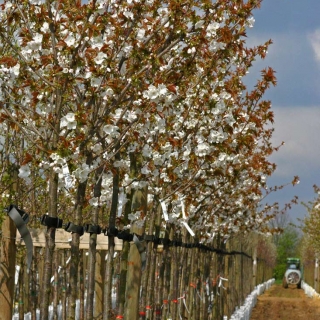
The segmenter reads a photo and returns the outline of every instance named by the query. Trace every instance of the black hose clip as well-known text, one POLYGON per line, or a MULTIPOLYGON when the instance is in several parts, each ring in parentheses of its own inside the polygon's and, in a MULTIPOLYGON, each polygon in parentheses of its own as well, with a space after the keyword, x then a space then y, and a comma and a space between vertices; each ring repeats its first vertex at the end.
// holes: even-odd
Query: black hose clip
POLYGON ((95 225, 87 224, 84 227, 84 229, 86 233, 95 234, 100 234, 102 231, 100 226, 99 225, 95 225))
POLYGON ((81 237, 84 233, 84 228, 83 226, 79 226, 74 224, 70 222, 69 222, 65 225, 64 229, 68 232, 72 233, 76 233, 80 235, 81 237))
POLYGON ((40 220, 41 224, 48 227, 49 228, 53 227, 56 228, 62 228, 63 220, 57 217, 52 217, 48 215, 43 215, 40 220))

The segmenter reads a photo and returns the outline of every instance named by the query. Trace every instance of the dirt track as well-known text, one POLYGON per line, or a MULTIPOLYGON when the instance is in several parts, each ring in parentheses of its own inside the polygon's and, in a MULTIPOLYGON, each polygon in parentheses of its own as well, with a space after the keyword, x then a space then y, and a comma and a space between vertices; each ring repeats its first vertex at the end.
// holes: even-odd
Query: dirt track
POLYGON ((270 289, 260 296, 258 297, 258 301, 255 308, 253 310, 250 320, 320 320, 320 298, 311 298, 307 297, 302 289, 297 289, 294 287, 289 287, 288 289, 284 289, 281 285, 273 285, 270 289))

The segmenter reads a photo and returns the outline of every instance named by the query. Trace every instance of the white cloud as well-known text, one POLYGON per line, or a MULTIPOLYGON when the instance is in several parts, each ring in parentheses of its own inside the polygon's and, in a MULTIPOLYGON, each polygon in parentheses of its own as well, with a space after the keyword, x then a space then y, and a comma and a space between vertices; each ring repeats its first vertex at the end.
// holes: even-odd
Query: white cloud
POLYGON ((313 33, 309 34, 308 38, 310 42, 314 52, 316 60, 320 62, 320 29, 316 29, 313 33))
POLYGON ((253 63, 253 67, 249 71, 249 77, 256 79, 258 78, 262 69, 270 66, 277 72, 276 75, 280 84, 284 84, 287 80, 296 77, 310 67, 310 59, 312 62, 313 53, 308 36, 304 33, 293 34, 289 32, 287 33, 279 33, 269 34, 259 32, 247 38, 247 46, 250 47, 261 45, 269 39, 272 39, 273 43, 269 46, 266 58, 263 60, 259 58, 253 63))
POLYGON ((320 171, 319 165, 320 159, 320 106, 316 107, 301 107, 283 108, 279 107, 273 108, 275 116, 275 121, 274 126, 275 130, 272 141, 274 146, 280 145, 283 140, 286 144, 280 148, 278 152, 271 156, 270 160, 278 165, 275 175, 290 177, 303 175, 313 170, 320 171))

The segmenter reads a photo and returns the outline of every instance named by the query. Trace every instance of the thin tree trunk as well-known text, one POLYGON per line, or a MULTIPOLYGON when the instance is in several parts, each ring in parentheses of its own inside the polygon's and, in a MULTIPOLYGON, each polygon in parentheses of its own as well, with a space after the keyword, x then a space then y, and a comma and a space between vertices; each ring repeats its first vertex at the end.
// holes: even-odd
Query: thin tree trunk
MULTIPOLYGON (((212 300, 212 319, 218 319, 219 317, 219 297, 218 293, 219 287, 218 289, 218 284, 219 278, 218 280, 220 270, 219 261, 221 255, 217 253, 213 253, 212 262, 212 266, 211 271, 212 271, 211 275, 212 283, 213 283, 212 294, 214 295, 212 300)), ((218 242, 216 239, 213 245, 217 248, 219 249, 218 242)))
POLYGON ((211 289, 210 273, 211 263, 211 252, 206 252, 204 261, 203 270, 203 283, 205 284, 204 289, 204 295, 205 299, 204 301, 203 310, 201 316, 204 320, 208 315, 209 301, 211 289))
MULTIPOLYGON (((120 261, 119 284, 118 301, 119 305, 118 310, 118 314, 120 315, 124 314, 125 310, 126 295, 127 281, 128 259, 130 247, 130 243, 126 241, 127 242, 123 242, 120 261)), ((132 211, 132 205, 134 193, 134 189, 131 189, 130 195, 127 194, 127 198, 129 196, 129 200, 126 202, 125 207, 123 219, 123 224, 126 225, 129 223, 128 216, 132 211)), ((135 179, 136 175, 136 164, 135 157, 130 154, 130 177, 135 179)))
MULTIPOLYGON (((165 320, 170 317, 170 286, 171 264, 172 256, 170 251, 167 245, 163 245, 163 253, 162 260, 164 270, 163 291, 162 298, 163 296, 162 315, 162 320, 165 320)), ((169 239, 169 233, 167 229, 166 228, 164 239, 169 239)))
POLYGON ((156 253, 152 248, 149 267, 149 277, 147 289, 147 299, 145 307, 146 313, 146 319, 148 320, 152 319, 152 312, 153 308, 155 280, 156 264, 156 253))
MULTIPOLYGON (((106 265, 105 279, 104 296, 104 311, 103 320, 108 320, 112 312, 112 297, 111 299, 112 291, 112 287, 113 265, 113 261, 115 249, 114 235, 113 233, 115 229, 116 223, 116 217, 118 201, 119 191, 119 185, 120 181, 119 176, 119 169, 115 168, 113 176, 113 187, 112 200, 109 218, 109 223, 108 246, 108 257, 106 265)), ((115 156, 115 160, 120 160, 119 145, 117 143, 116 149, 117 151, 115 156)))
MULTIPOLYGON (((11 218, 7 216, 2 223, 1 234, 0 257, 0 319, 12 319, 12 313, 14 297, 15 274, 16 258, 16 254, 17 250, 15 241, 16 235, 17 230, 15 225, 11 218)), ((11 165, 10 167, 9 159, 7 159, 7 164, 8 170, 12 176, 13 181, 12 190, 17 195, 18 187, 17 183, 18 179, 18 171, 16 166, 11 165)), ((9 139, 6 138, 5 145, 6 150, 10 149, 9 148, 9 139)))
MULTIPOLYGON (((184 298, 181 302, 180 301, 181 305, 180 307, 182 318, 184 314, 185 316, 187 311, 185 309, 184 302, 184 300, 186 304, 186 299, 187 299, 185 295, 186 294, 186 290, 188 287, 189 274, 190 270, 187 267, 187 250, 191 250, 190 249, 184 248, 180 248, 180 252, 179 257, 180 255, 179 269, 179 273, 180 277, 179 286, 180 297, 184 297, 184 298)), ((184 232, 182 239, 183 243, 187 243, 188 235, 187 237, 186 230, 182 231, 184 232)))
POLYGON ((67 314, 67 274, 66 255, 66 251, 64 248, 62 251, 62 267, 63 265, 62 274, 62 279, 61 283, 62 287, 62 319, 60 320, 66 320, 67 314))
POLYGON ((256 288, 255 287, 257 284, 257 263, 258 265, 257 258, 257 246, 255 246, 253 250, 253 267, 252 265, 253 270, 252 283, 252 288, 256 288))
POLYGON ((161 314, 157 319, 163 319, 166 314, 167 308, 167 297, 165 294, 165 274, 168 252, 164 248, 159 257, 160 262, 159 263, 159 282, 157 294, 157 304, 160 308, 161 314))
POLYGON ((134 243, 131 243, 128 258, 128 264, 126 296, 125 312, 123 316, 125 319, 136 320, 138 319, 139 301, 139 292, 141 281, 141 262, 140 255, 138 249, 134 243))
POLYGON ((116 313, 120 314, 119 309, 119 295, 120 281, 119 277, 121 266, 120 268, 121 260, 121 255, 117 252, 115 253, 114 262, 114 270, 113 285, 112 294, 116 296, 112 304, 113 304, 113 308, 117 310, 118 312, 116 313))
MULTIPOLYGON (((218 315, 219 319, 224 317, 224 306, 225 300, 224 296, 223 289, 221 286, 220 288, 218 288, 220 296, 219 294, 218 313, 218 315)), ((225 263, 226 256, 221 254, 219 255, 218 256, 218 274, 223 277, 224 277, 225 263)), ((218 244, 220 250, 224 250, 226 249, 225 245, 222 240, 219 239, 218 244)))
POLYGON ((24 267, 23 256, 21 256, 20 259, 20 263, 19 278, 18 284, 19 290, 18 298, 19 314, 19 320, 24 320, 24 267))
POLYGON ((30 279, 31 285, 30 292, 31 290, 30 297, 31 319, 34 320, 36 320, 37 297, 38 296, 37 287, 37 277, 36 266, 36 262, 38 258, 37 250, 34 246, 33 251, 33 258, 31 268, 29 272, 30 272, 30 279))
POLYGON ((118 296, 119 294, 119 305, 118 314, 124 314, 125 300, 126 291, 127 283, 127 277, 128 261, 128 257, 129 253, 130 243, 126 241, 127 242, 123 242, 123 245, 121 253, 120 272, 120 279, 119 291, 118 296))
POLYGON ((113 266, 114 246, 115 248, 114 241, 114 237, 109 235, 108 240, 108 255, 106 263, 105 281, 104 294, 104 309, 103 320, 108 320, 112 314, 112 299, 111 295, 112 291, 112 280, 113 270, 113 266))
MULTIPOLYGON (((30 306, 29 302, 30 300, 29 298, 31 289, 30 286, 30 279, 31 281, 30 274, 30 268, 27 272, 27 267, 24 259, 24 270, 23 275, 24 289, 23 293, 24 311, 25 313, 30 311, 30 306)), ((25 258, 25 255, 24 256, 25 258)))
POLYGON ((100 320, 101 319, 103 312, 103 296, 105 265, 105 260, 106 252, 105 250, 101 250, 97 252, 97 261, 95 281, 96 281, 95 288, 95 299, 94 316, 97 320, 100 316, 100 320))
POLYGON ((195 313, 194 306, 195 306, 194 302, 196 298, 196 290, 195 292, 196 286, 196 271, 195 273, 196 266, 195 268, 196 262, 196 250, 198 250, 194 248, 192 249, 188 249, 192 251, 190 252, 189 269, 190 271, 189 276, 189 280, 188 293, 189 291, 188 298, 188 302, 187 302, 189 313, 188 319, 193 319, 194 313, 195 313))
MULTIPOLYGON (((37 276, 36 265, 36 261, 38 261, 38 251, 36 247, 33 247, 33 257, 30 270, 29 271, 30 293, 29 298, 29 302, 31 314, 31 318, 32 320, 36 320, 36 316, 37 300, 39 292, 38 293, 37 286, 37 276)), ((31 193, 31 200, 32 212, 36 212, 36 192, 34 189, 31 193)))
MULTIPOLYGON (((76 233, 72 233, 72 239, 70 244, 71 246, 71 256, 69 274, 69 289, 70 289, 68 297, 68 320, 75 320, 76 301, 78 297, 79 290, 78 283, 79 266, 80 256, 81 253, 79 248, 80 242, 80 234, 76 233)), ((86 191, 87 181, 79 183, 77 193, 77 199, 75 208, 74 223, 76 225, 82 225, 82 212, 85 201, 85 195, 86 191)))
MULTIPOLYGON (((52 274, 52 269, 53 257, 55 245, 55 227, 48 227, 45 236, 46 239, 45 256, 42 289, 41 299, 40 314, 40 320, 48 320, 49 316, 48 308, 50 303, 51 287, 50 282, 52 274)), ((49 150, 56 150, 58 143, 59 139, 61 112, 63 100, 62 96, 62 92, 61 88, 57 88, 55 94, 55 100, 53 105, 51 106, 54 110, 55 118, 54 129, 52 133, 52 143, 48 146, 49 150)), ((52 167, 49 176, 49 197, 48 210, 49 216, 53 218, 57 218, 58 212, 58 175, 52 167)), ((49 14, 52 18, 52 12, 51 12, 49 3, 48 3, 49 14)), ((52 37, 54 40, 54 36, 52 33, 52 37)))
POLYGON ((16 243, 15 245, 16 228, 13 221, 8 217, 6 217, 2 224, 1 244, 0 261, 0 319, 12 319, 12 312, 14 296, 15 267, 16 253, 16 243))
MULTIPOLYGON (((87 289, 86 306, 85 319, 89 320, 93 318, 94 308, 94 304, 95 282, 95 278, 96 256, 96 252, 97 234, 91 232, 90 236, 89 241, 88 274, 87 289)), ((92 220, 95 220, 93 216, 98 215, 98 208, 97 208, 93 211, 93 215, 92 220)), ((93 223, 93 224, 97 225, 97 222, 93 223)))
POLYGON ((161 301, 160 282, 160 260, 161 258, 159 252, 158 254, 157 246, 155 246, 156 262, 155 282, 154 291, 155 296, 154 301, 154 319, 157 320, 161 320, 161 305, 160 301, 161 301))
MULTIPOLYGON (((236 287, 234 291, 237 297, 237 301, 239 301, 240 297, 240 280, 241 276, 240 271, 241 273, 240 266, 240 256, 238 255, 224 255, 224 265, 222 270, 224 270, 222 274, 223 278, 229 279, 229 272, 232 268, 229 268, 229 264, 231 264, 234 262, 235 265, 238 272, 236 276, 236 287)), ((222 302, 223 306, 222 311, 223 309, 223 316, 228 316, 229 318, 229 310, 230 302, 227 289, 226 287, 227 283, 223 281, 220 290, 220 294, 223 299, 222 302), (224 289, 225 286, 226 289, 224 289)), ((233 248, 231 239, 227 241, 227 245, 225 248, 226 251, 231 251, 233 248)))
MULTIPOLYGON (((40 312, 40 319, 45 320, 49 319, 49 313, 48 309, 50 302, 51 288, 52 266, 55 244, 55 227, 48 227, 45 235, 46 239, 44 269, 42 283, 41 305, 40 312)), ((57 217, 57 200, 58 196, 57 192, 58 188, 58 175, 52 170, 50 178, 49 187, 49 216, 53 217, 57 217)))
POLYGON ((84 270, 84 261, 85 255, 84 250, 80 250, 79 263, 79 308, 79 320, 84 320, 85 314, 85 286, 84 284, 86 280, 86 276, 84 270))
MULTIPOLYGON (((143 274, 141 283, 140 304, 140 320, 144 320, 146 316, 145 309, 147 302, 146 303, 147 292, 149 277, 151 260, 152 250, 152 242, 149 242, 147 246, 147 250, 146 265, 145 270, 143 274)), ((154 218, 152 217, 149 225, 149 229, 148 233, 152 235, 154 222, 154 218)))
POLYGON ((58 276, 59 258, 59 254, 57 250, 55 250, 54 255, 54 274, 53 285, 53 320, 58 320, 58 280, 59 274, 58 276))
MULTIPOLYGON (((147 314, 146 315, 146 319, 152 319, 152 307, 154 299, 155 279, 156 267, 157 249, 152 242, 149 242, 148 247, 149 267, 147 289, 146 305, 145 306, 147 314)), ((155 217, 149 227, 148 233, 154 235, 157 239, 160 235, 161 213, 161 208, 159 204, 155 213, 155 217)))
MULTIPOLYGON (((172 319, 176 319, 178 314, 178 307, 179 299, 178 301, 179 296, 178 281, 179 281, 178 268, 178 252, 177 247, 173 246, 170 251, 171 251, 171 265, 170 286, 170 297, 171 301, 170 306, 172 319)), ((175 239, 175 231, 173 226, 171 226, 170 233, 170 239, 175 239)))
POLYGON ((201 292, 202 284, 201 286, 202 275, 203 275, 200 270, 200 267, 203 263, 202 259, 202 255, 201 251, 197 248, 196 250, 195 248, 196 266, 196 273, 195 286, 196 284, 195 292, 195 296, 194 319, 196 319, 200 314, 200 307, 202 303, 201 292))
MULTIPOLYGON (((124 315, 125 319, 130 319, 134 320, 138 319, 139 307, 139 296, 141 285, 141 281, 142 265, 141 256, 137 246, 131 241, 129 251, 128 260, 127 281, 128 285, 126 287, 126 296, 125 313, 124 315)), ((146 215, 146 189, 144 193, 135 189, 132 205, 132 212, 134 212, 139 208, 146 215)), ((131 232, 138 235, 142 235, 143 233, 144 227, 140 228, 134 224, 131 227, 131 232)))
MULTIPOLYGON (((96 255, 96 248, 97 234, 93 233, 90 234, 89 243, 89 255, 88 260, 89 258, 88 267, 88 276, 87 289, 86 306, 85 319, 89 320, 93 318, 94 308, 94 304, 95 282, 95 277, 96 255)), ((98 215, 97 210, 98 212, 98 208, 94 210, 93 216, 98 215)), ((96 220, 93 217, 92 220, 96 220)), ((92 224, 97 224, 97 222, 96 222, 92 224)))
MULTIPOLYGON (((94 308, 95 280, 96 258, 97 252, 96 248, 97 242, 97 233, 90 233, 89 244, 89 251, 88 274, 88 284, 86 302, 86 312, 85 316, 87 320, 91 320, 93 318, 94 308)), ((103 170, 96 170, 96 183, 94 187, 94 197, 100 198, 101 194, 101 189, 102 179, 101 175, 103 170)), ((91 221, 92 226, 98 226, 99 210, 99 206, 93 209, 91 221)))

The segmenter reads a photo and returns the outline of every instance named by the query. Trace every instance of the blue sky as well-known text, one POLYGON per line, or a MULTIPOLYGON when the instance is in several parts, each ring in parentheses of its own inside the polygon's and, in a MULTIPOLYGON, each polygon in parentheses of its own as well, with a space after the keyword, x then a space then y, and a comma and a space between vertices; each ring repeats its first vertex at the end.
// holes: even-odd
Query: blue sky
MULTIPOLYGON (((299 197, 299 201, 307 202, 314 199, 313 184, 320 185, 320 21, 319 17, 320 11, 320 0, 263 0, 260 10, 254 10, 255 26, 247 32, 247 42, 249 46, 263 43, 269 39, 273 40, 266 59, 256 61, 245 82, 251 87, 259 76, 260 70, 269 66, 275 70, 278 82, 277 86, 269 90, 264 99, 272 100, 272 108, 275 114, 275 130, 273 141, 275 146, 284 141, 285 145, 269 159, 277 164, 277 170, 268 182, 269 186, 290 182, 295 175, 299 176, 300 184, 294 187, 290 186, 268 198, 270 202, 278 201, 281 205, 287 202, 295 195, 299 197)), ((288 212, 294 223, 297 217, 302 218, 306 215, 306 208, 300 204, 288 212)))

